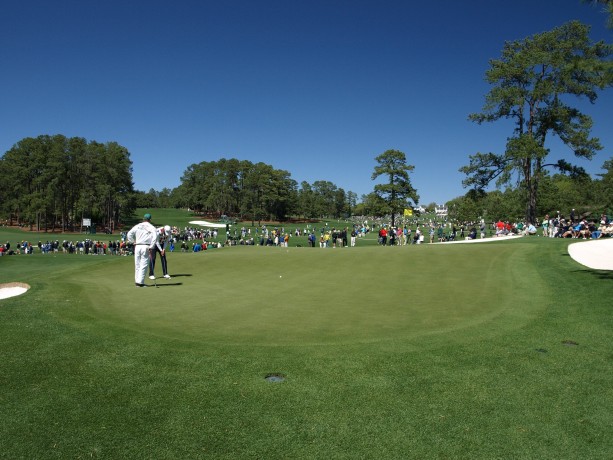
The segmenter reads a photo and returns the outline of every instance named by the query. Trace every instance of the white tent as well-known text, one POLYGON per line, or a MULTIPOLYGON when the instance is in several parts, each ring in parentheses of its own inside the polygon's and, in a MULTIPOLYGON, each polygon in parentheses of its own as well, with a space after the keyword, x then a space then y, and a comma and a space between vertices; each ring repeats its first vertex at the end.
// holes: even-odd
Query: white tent
POLYGON ((201 220, 197 220, 199 221, 190 221, 189 224, 203 226, 203 227, 220 228, 226 228, 227 224, 221 223, 212 223, 207 221, 201 220))

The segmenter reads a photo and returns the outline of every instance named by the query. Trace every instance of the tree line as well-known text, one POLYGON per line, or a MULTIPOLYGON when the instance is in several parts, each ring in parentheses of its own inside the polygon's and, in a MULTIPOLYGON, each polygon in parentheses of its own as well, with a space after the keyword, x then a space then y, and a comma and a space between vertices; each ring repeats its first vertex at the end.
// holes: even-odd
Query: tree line
POLYGON ((378 173, 388 176, 392 182, 391 188, 381 185, 375 186, 387 191, 377 194, 377 199, 367 207, 358 202, 357 195, 326 180, 318 180, 312 183, 295 181, 289 172, 261 162, 223 158, 216 161, 204 161, 187 167, 177 188, 158 191, 152 189, 148 192, 133 190, 132 164, 128 150, 115 142, 101 143, 78 137, 68 138, 62 135, 42 135, 35 138, 28 137, 19 141, 0 158, 0 215, 10 225, 26 226, 37 231, 56 229, 63 231, 81 230, 83 219, 89 219, 92 224, 112 231, 132 216, 136 207, 164 207, 187 208, 197 213, 219 217, 225 214, 236 219, 261 223, 262 220, 285 220, 290 217, 313 219, 349 217, 353 212, 367 212, 378 215, 401 211, 405 206, 406 184, 413 193, 404 168, 414 168, 404 164, 404 154, 396 151, 388 151, 376 158, 385 168, 378 173), (393 159, 398 162, 393 167, 383 161, 393 159))
POLYGON ((135 207, 176 207, 188 208, 198 213, 217 215, 229 215, 241 220, 283 220, 290 216, 300 216, 306 218, 338 217, 349 215, 357 200, 355 193, 347 192, 328 181, 320 180, 310 184, 305 181, 298 185, 288 172, 261 162, 255 163, 233 159, 223 159, 190 165, 185 171, 177 188, 145 192, 134 190, 132 178, 132 163, 127 149, 114 142, 104 144, 78 137, 68 138, 62 135, 42 135, 35 138, 23 138, 0 158, 0 213, 9 225, 25 226, 38 231, 57 229, 74 231, 80 229, 84 218, 90 219, 92 224, 113 230, 133 214, 135 207))
MULTIPOLYGON (((591 219, 597 219, 602 213, 613 216, 613 157, 603 163, 603 172, 594 179, 586 174, 545 174, 540 181, 538 206, 535 210, 535 223, 540 222, 546 214, 556 216, 558 212, 567 217, 571 210, 575 209, 577 215, 591 219)), ((500 219, 512 221, 518 221, 525 220, 525 190, 520 185, 508 187, 504 191, 498 190, 487 192, 481 190, 471 189, 463 196, 455 198, 447 203, 450 219, 461 221, 477 221, 482 218, 489 222, 500 219)))
POLYGON ((132 163, 127 149, 115 142, 101 143, 78 137, 69 138, 62 135, 42 135, 35 138, 28 137, 19 141, 0 158, 0 212, 10 225, 28 226, 38 231, 59 228, 63 231, 80 229, 83 219, 90 219, 92 223, 113 230, 124 217, 131 215, 135 207, 132 178, 132 163))
POLYGON ((137 205, 145 207, 167 207, 188 208, 198 213, 216 216, 227 215, 242 220, 258 221, 265 220, 283 220, 291 216, 313 219, 349 215, 357 200, 356 194, 345 190, 328 181, 320 180, 310 183, 304 181, 299 184, 293 179, 288 171, 277 169, 262 162, 254 163, 248 160, 228 159, 223 158, 216 161, 205 161, 188 166, 181 178, 181 184, 174 189, 164 189, 160 192, 154 191, 136 193, 137 205))
POLYGON ((320 180, 311 183, 304 181, 299 184, 293 179, 288 171, 280 170, 261 162, 253 163, 247 160, 227 159, 208 161, 190 165, 183 174, 180 185, 173 190, 165 189, 161 191, 137 192, 137 206, 142 207, 179 207, 191 209, 198 213, 216 216, 227 215, 242 220, 258 221, 265 220, 284 220, 290 216, 308 219, 339 218, 357 214, 380 216, 391 214, 393 219, 407 207, 416 204, 419 198, 409 179, 409 174, 415 167, 407 164, 405 153, 395 150, 387 150, 375 158, 376 164, 372 177, 373 181, 383 175, 385 181, 374 186, 374 191, 358 200, 357 194, 339 187, 330 181, 320 180))

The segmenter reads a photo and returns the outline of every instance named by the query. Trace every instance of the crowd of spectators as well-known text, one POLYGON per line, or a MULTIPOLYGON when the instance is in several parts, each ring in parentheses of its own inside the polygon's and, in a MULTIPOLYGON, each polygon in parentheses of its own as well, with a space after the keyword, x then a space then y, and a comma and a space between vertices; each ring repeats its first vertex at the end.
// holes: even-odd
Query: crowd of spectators
POLYGON ((8 241, 4 244, 0 246, 0 255, 19 255, 21 254, 31 255, 37 252, 44 255, 62 253, 66 254, 89 255, 131 255, 133 252, 133 247, 131 243, 119 240, 107 242, 86 239, 82 240, 72 241, 65 240, 61 242, 58 240, 41 242, 40 240, 37 244, 24 240, 13 245, 8 241))
MULTIPOLYGON (((225 246, 250 245, 288 247, 291 236, 307 236, 307 246, 320 248, 353 247, 358 239, 373 231, 377 232, 379 244, 385 246, 399 246, 418 244, 484 238, 490 235, 497 237, 512 235, 538 235, 537 225, 499 220, 488 224, 482 219, 476 222, 455 223, 446 219, 442 221, 413 219, 400 226, 394 226, 385 218, 367 218, 361 217, 355 218, 351 227, 329 227, 328 222, 320 228, 310 225, 290 231, 282 227, 269 228, 265 225, 253 228, 244 227, 232 229, 226 228, 225 242, 215 241, 220 237, 218 228, 198 228, 186 227, 181 230, 176 227, 172 228, 169 251, 173 252, 176 244, 182 252, 198 252, 225 246)), ((39 241, 35 244, 26 240, 13 245, 8 241, 0 246, 0 255, 32 254, 36 251, 44 255, 58 253, 84 255, 106 255, 127 256, 133 254, 133 246, 126 240, 126 234, 122 233, 119 240, 104 241, 92 239, 39 241)), ((576 215, 573 208, 568 218, 558 213, 554 216, 546 215, 538 225, 542 236, 563 238, 594 239, 613 236, 613 220, 605 214, 591 220, 576 215)))
POLYGON ((596 239, 613 235, 613 221, 606 214, 602 214, 599 219, 589 220, 585 218, 575 216, 575 210, 572 210, 568 219, 558 214, 554 219, 547 214, 541 223, 532 224, 521 221, 514 222, 500 220, 487 223, 483 220, 464 222, 455 222, 447 218, 439 220, 431 219, 414 219, 408 220, 407 225, 393 226, 388 221, 380 219, 373 220, 372 229, 378 229, 378 242, 382 245, 393 245, 420 244, 426 242, 445 242, 483 238, 490 236, 497 237, 512 235, 522 235, 526 236, 539 235, 539 229, 542 225, 542 236, 554 237, 596 239))
POLYGON ((552 216, 546 215, 541 223, 542 231, 542 235, 546 237, 550 237, 586 239, 596 239, 604 237, 609 237, 613 235, 613 221, 610 217, 603 213, 597 221, 575 216, 575 210, 573 209, 568 218, 558 213, 556 216, 552 216))

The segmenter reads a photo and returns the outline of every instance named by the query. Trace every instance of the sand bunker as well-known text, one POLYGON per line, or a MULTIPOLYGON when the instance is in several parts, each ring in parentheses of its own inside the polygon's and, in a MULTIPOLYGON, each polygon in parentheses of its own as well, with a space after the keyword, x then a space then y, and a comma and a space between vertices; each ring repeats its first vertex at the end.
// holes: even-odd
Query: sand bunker
POLYGON ((12 283, 4 283, 0 284, 0 299, 4 299, 20 295, 26 292, 31 288, 28 284, 16 282, 12 283))
MULTIPOLYGON (((568 246, 569 255, 578 263, 592 269, 603 270, 613 270, 613 237, 609 237, 605 239, 589 240, 581 240, 568 246)), ((503 241, 506 239, 522 237, 517 235, 510 235, 502 237, 494 237, 483 239, 451 241, 444 244, 471 243, 481 243, 499 241, 503 241)))
POLYGON ((452 244, 475 243, 481 243, 494 242, 498 241, 498 242, 516 238, 521 238, 521 235, 510 234, 503 236, 495 236, 486 238, 468 239, 466 238, 453 241, 448 241, 442 244, 452 244))
POLYGON ((613 270, 613 238, 610 237, 605 239, 587 240, 574 243, 568 246, 568 252, 571 257, 580 264, 592 269, 605 270, 613 270))

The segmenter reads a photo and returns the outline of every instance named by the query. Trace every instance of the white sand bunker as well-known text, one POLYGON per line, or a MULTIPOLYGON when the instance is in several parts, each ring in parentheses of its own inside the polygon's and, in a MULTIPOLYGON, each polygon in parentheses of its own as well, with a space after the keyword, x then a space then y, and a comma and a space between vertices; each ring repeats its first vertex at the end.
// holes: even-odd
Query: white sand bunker
POLYGON ((568 252, 571 257, 580 264, 592 269, 603 270, 613 270, 613 238, 610 237, 605 239, 588 240, 571 244, 568 247, 568 252))
POLYGON ((14 282, 10 283, 4 283, 0 284, 0 299, 4 299, 20 295, 26 292, 31 287, 27 284, 18 282, 14 282))
POLYGON ((498 242, 516 238, 521 238, 523 235, 510 234, 503 236, 495 236, 486 238, 468 239, 461 239, 453 241, 448 241, 442 244, 453 244, 476 243, 481 243, 494 242, 498 241, 498 242))

